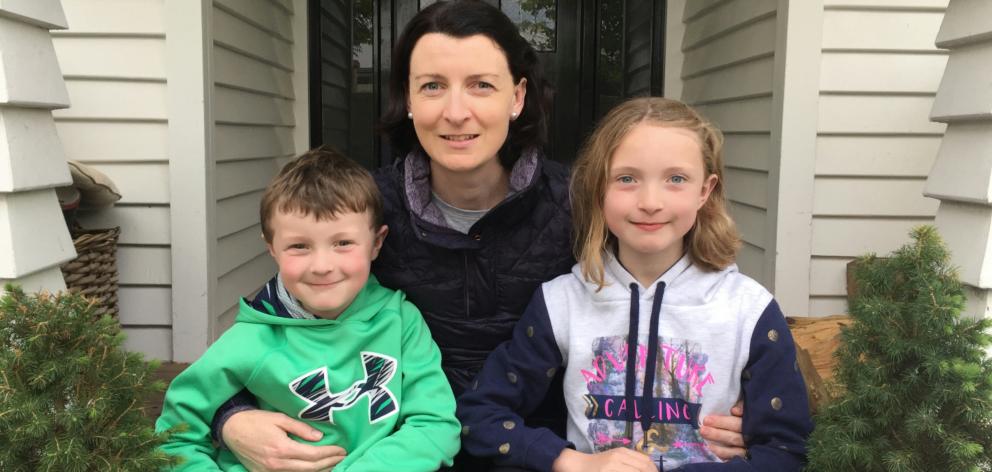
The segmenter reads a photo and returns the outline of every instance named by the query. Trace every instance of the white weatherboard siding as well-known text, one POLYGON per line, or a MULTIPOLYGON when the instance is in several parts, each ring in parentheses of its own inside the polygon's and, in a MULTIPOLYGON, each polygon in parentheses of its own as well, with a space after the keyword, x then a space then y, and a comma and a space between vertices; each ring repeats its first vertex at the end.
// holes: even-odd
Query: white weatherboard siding
POLYGON ((936 161, 926 183, 926 194, 940 200, 935 223, 952 253, 952 263, 957 266, 968 291, 969 298, 966 313, 975 317, 988 317, 992 312, 992 210, 992 77, 992 2, 951 0, 936 40, 937 46, 950 49, 949 57, 931 113, 932 119, 947 124, 947 131, 936 154, 936 161))
MULTIPOLYGON (((845 263, 866 252, 886 253, 907 242, 910 227, 933 221, 938 201, 923 196, 923 188, 946 127, 927 120, 948 55, 933 45, 948 0, 813 0, 801 2, 762 0, 669 1, 682 17, 679 59, 671 55, 681 80, 666 77, 666 88, 698 108, 725 131, 726 182, 731 212, 746 242, 737 260, 741 270, 771 288, 788 314, 827 315, 846 311, 845 263)), ((988 69, 992 56, 987 51, 962 47, 960 76, 988 69)), ((990 181, 979 173, 955 180, 982 189, 990 181)), ((967 29, 982 38, 981 18, 989 17, 976 13, 967 29)), ((992 97, 987 87, 955 100, 992 97)), ((974 135, 959 140, 958 147, 975 145, 974 135)))
POLYGON ((54 189, 72 182, 53 122, 52 109, 68 107, 68 96, 53 46, 49 30, 65 28, 66 22, 62 7, 57 0, 28 1, 24 0, 0 0, 0 293, 4 283, 16 283, 27 292, 63 290, 65 285, 58 265, 76 256, 54 189))
POLYGON ((817 316, 846 312, 846 262, 867 252, 885 254, 909 242, 908 231, 915 226, 932 222, 939 202, 922 194, 945 127, 928 119, 948 55, 933 45, 948 0, 824 0, 815 171, 813 190, 809 315, 817 316))
POLYGON ((239 298, 254 293, 277 269, 266 251, 258 218, 258 207, 265 186, 278 170, 281 163, 297 154, 296 133, 298 100, 296 90, 300 74, 294 64, 301 62, 297 49, 305 50, 306 43, 295 37, 305 22, 305 9, 302 3, 261 0, 248 3, 235 0, 215 0, 213 6, 213 56, 214 178, 217 289, 210 308, 210 316, 215 320, 216 336, 233 323, 239 298))
POLYGON ((770 281, 768 255, 775 253, 767 232, 769 225, 769 169, 773 159, 771 141, 778 0, 697 1, 685 1, 682 19, 684 30, 681 42, 681 99, 699 110, 722 129, 726 139, 724 151, 726 188, 731 213, 742 233, 744 244, 737 262, 742 271, 767 285, 770 281))
POLYGON ((83 215, 85 227, 122 226, 119 254, 121 320, 128 335, 127 346, 162 360, 193 361, 231 324, 238 297, 252 294, 276 271, 259 236, 258 207, 261 192, 280 164, 306 148, 306 14, 294 15, 295 2, 280 0, 237 1, 233 0, 62 0, 71 28, 53 38, 73 107, 56 113, 56 125, 68 158, 85 162, 108 174, 124 196, 114 208, 83 215))
POLYGON ((170 221, 169 160, 167 143, 168 119, 163 0, 62 0, 69 26, 68 30, 53 33, 53 40, 69 93, 72 107, 55 113, 57 129, 68 159, 80 161, 97 168, 111 178, 123 197, 112 209, 88 212, 81 215, 82 226, 89 228, 121 227, 118 255, 120 320, 128 337, 124 346, 158 359, 171 360, 173 356, 171 291, 172 287, 170 221))

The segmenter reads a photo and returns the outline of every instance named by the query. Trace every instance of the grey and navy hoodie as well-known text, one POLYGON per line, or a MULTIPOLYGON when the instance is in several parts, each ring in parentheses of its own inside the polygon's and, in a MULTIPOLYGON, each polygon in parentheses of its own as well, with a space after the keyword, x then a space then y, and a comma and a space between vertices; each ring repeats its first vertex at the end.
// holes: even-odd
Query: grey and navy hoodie
POLYGON ((462 446, 475 456, 493 457, 497 464, 547 471, 566 446, 590 454, 619 447, 632 448, 648 453, 662 471, 683 470, 799 471, 806 457, 805 441, 811 429, 805 386, 797 365, 794 344, 782 313, 770 293, 732 265, 721 271, 706 272, 692 264, 686 255, 650 286, 641 286, 614 256, 605 254, 605 288, 585 280, 578 265, 569 273, 546 283, 537 291, 515 329, 513 338, 492 352, 474 385, 458 399, 458 416, 463 425, 462 446), (749 456, 723 463, 707 447, 699 432, 702 418, 710 414, 727 414, 739 397, 744 399, 743 431, 749 456), (530 428, 522 421, 542 399, 554 374, 562 367, 568 416, 566 440, 543 428, 530 428))

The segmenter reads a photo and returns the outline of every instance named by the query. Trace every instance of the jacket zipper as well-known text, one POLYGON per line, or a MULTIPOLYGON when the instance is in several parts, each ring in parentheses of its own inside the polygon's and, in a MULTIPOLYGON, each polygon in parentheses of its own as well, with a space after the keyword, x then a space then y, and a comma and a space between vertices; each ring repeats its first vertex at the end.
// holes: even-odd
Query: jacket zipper
POLYGON ((469 292, 469 288, 468 261, 468 257, 467 250, 463 250, 464 275, 463 288, 464 295, 465 309, 466 318, 470 318, 470 307, 469 292))

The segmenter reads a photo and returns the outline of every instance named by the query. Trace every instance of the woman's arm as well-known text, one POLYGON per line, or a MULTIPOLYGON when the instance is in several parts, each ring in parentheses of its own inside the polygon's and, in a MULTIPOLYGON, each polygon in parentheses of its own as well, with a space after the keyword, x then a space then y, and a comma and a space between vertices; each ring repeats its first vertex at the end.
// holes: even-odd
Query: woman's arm
POLYGON ((318 446, 301 443, 290 438, 288 433, 308 441, 319 441, 323 433, 282 413, 251 409, 232 415, 224 428, 224 440, 226 445, 245 467, 254 472, 316 472, 325 471, 337 464, 345 458, 346 452, 340 447, 332 445, 318 446))
POLYGON ((462 445, 470 454, 483 457, 493 457, 496 464, 544 471, 551 470, 553 463, 570 444, 546 428, 530 428, 525 425, 523 417, 529 415, 542 401, 555 374, 562 365, 562 357, 555 340, 544 299, 543 290, 539 287, 515 328, 512 339, 498 346, 490 355, 472 387, 461 395, 458 401, 458 416, 462 423, 462 445))
POLYGON ((254 396, 247 390, 241 390, 218 408, 211 423, 211 435, 224 447, 229 448, 242 464, 252 471, 259 472, 316 472, 326 470, 344 459, 345 451, 337 446, 318 446, 302 443, 289 438, 290 434, 311 442, 321 440, 322 433, 306 424, 281 413, 259 410, 254 396))

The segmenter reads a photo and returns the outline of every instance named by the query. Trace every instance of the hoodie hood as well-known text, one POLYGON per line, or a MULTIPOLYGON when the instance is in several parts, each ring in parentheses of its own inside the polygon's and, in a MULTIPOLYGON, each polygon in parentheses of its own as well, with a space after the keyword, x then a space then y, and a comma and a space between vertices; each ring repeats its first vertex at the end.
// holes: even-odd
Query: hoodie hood
POLYGON ((238 322, 293 326, 326 326, 352 322, 363 322, 371 320, 394 296, 400 296, 399 293, 384 289, 372 274, 352 303, 335 319, 324 319, 319 317, 312 319, 294 318, 289 309, 280 300, 278 296, 278 274, 263 287, 253 300, 249 301, 245 298, 240 299, 239 310, 236 320, 238 322))
POLYGON ((579 263, 572 267, 572 275, 577 279, 583 281, 583 285, 593 300, 604 301, 629 300, 631 297, 632 285, 637 287, 641 302, 652 303, 655 295, 654 287, 660 282, 665 283, 666 289, 664 303, 668 305, 687 306, 704 305, 712 301, 723 282, 734 277, 738 272, 737 264, 732 264, 720 271, 706 272, 701 270, 691 262, 691 258, 686 254, 649 286, 643 286, 636 280, 610 251, 604 251, 604 286, 601 290, 596 284, 585 280, 579 263))

